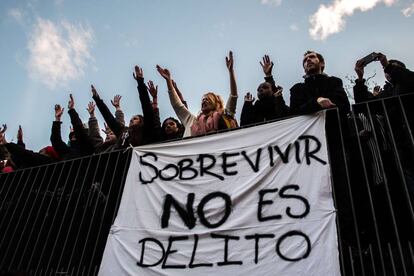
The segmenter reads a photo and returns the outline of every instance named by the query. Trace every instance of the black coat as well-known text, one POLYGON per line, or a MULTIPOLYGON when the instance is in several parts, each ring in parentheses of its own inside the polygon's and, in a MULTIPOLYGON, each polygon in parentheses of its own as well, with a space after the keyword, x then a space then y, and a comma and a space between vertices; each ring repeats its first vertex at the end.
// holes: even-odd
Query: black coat
POLYGON ((296 83, 290 90, 290 109, 292 114, 310 114, 324 109, 316 102, 319 97, 329 98, 339 109, 340 113, 345 114, 349 113, 350 109, 350 104, 341 79, 323 74, 308 76, 303 83, 296 83))
MULTIPOLYGON (((259 99, 254 103, 245 101, 242 110, 240 121, 240 125, 243 126, 256 123, 272 120, 288 116, 289 114, 289 107, 285 103, 283 96, 270 96, 259 99)), ((265 81, 271 84, 273 92, 276 92, 277 88, 276 87, 275 82, 272 76, 268 77, 265 77, 265 81)))

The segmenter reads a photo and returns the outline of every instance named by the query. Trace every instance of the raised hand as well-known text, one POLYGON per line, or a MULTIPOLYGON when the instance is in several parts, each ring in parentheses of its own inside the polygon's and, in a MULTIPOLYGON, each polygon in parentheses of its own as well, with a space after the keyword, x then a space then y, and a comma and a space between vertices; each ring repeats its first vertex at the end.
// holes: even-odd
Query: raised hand
POLYGON ((244 98, 244 101, 247 102, 253 102, 255 99, 251 93, 249 92, 247 92, 244 98))
POLYGON ((147 84, 149 92, 153 99, 156 99, 157 98, 158 90, 158 85, 154 86, 153 82, 150 80, 147 84))
POLYGON ((157 64, 156 68, 159 73, 165 80, 170 81, 171 81, 171 74, 169 70, 165 68, 163 68, 158 65, 157 64))
POLYGON ((355 71, 357 74, 359 80, 362 80, 363 79, 364 71, 364 67, 365 67, 364 63, 359 60, 356 63, 355 67, 355 71))
POLYGON ((0 126, 0 134, 4 134, 5 133, 7 129, 7 125, 5 124, 1 125, 4 127, 2 129, 0 126))
POLYGON ((93 97, 98 98, 100 98, 99 94, 93 85, 91 85, 91 90, 93 97))
POLYGON ((91 117, 95 117, 94 111, 95 113, 95 107, 96 107, 94 102, 89 102, 87 107, 86 109, 90 115, 91 117))
POLYGON ((234 62, 233 55, 232 51, 229 51, 229 54, 227 58, 227 55, 225 59, 226 61, 226 65, 229 71, 232 71, 233 69, 234 62))
POLYGON ((56 104, 54 108, 55 110, 55 117, 56 121, 60 121, 61 119, 61 117, 64 111, 64 107, 63 109, 59 104, 56 104))
POLYGON ((23 131, 21 126, 20 124, 18 129, 17 136, 17 141, 23 141, 23 131))
POLYGON ((120 103, 122 96, 120 95, 115 95, 113 100, 111 100, 112 105, 117 109, 121 108, 120 107, 120 103))
POLYGON ((143 73, 143 72, 142 68, 141 68, 137 66, 135 66, 135 73, 133 73, 133 75, 134 79, 138 81, 139 79, 143 79, 144 78, 143 73))
POLYGON ((68 109, 74 109, 74 105, 75 105, 74 99, 72 94, 70 94, 69 97, 70 98, 68 104, 68 109))
POLYGON ((5 137, 5 133, 7 129, 7 125, 5 124, 4 123, 2 129, 0 126, 0 144, 6 144, 7 142, 5 137))
POLYGON ((283 91, 283 87, 279 86, 276 86, 276 90, 273 95, 275 97, 283 96, 282 95, 283 91))
POLYGON ((107 134, 111 131, 107 124, 104 122, 104 129, 101 130, 106 134, 107 134))
POLYGON ((388 65, 388 61, 386 56, 384 54, 380 53, 378 53, 378 59, 383 67, 384 68, 388 65))
POLYGON ((260 64, 262 67, 264 74, 268 77, 272 75, 272 70, 274 63, 271 61, 269 56, 267 55, 265 55, 260 62, 260 64))

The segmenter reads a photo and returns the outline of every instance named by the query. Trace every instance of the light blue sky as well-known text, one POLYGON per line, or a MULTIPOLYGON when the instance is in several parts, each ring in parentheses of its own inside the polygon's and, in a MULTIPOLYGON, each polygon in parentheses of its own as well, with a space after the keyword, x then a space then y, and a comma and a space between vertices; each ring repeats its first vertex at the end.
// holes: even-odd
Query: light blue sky
MULTIPOLYGON (((289 89, 293 84, 302 80, 303 70, 301 66, 302 55, 308 48, 322 52, 326 60, 326 73, 340 77, 349 85, 345 77, 355 75, 353 69, 356 60, 373 51, 381 51, 390 58, 396 58, 405 62, 408 68, 414 69, 414 57, 412 50, 414 43, 413 29, 414 25, 413 0, 339 0, 334 7, 334 1, 286 0, 140 0, 130 1, 31 0, 21 1, 1 0, 0 5, 0 77, 1 89, 0 112, 0 124, 8 123, 7 137, 9 141, 15 138, 19 123, 23 127, 27 148, 37 150, 49 144, 50 129, 54 116, 53 105, 59 103, 67 108, 68 92, 74 93, 76 108, 86 123, 88 116, 85 107, 91 99, 90 84, 94 84, 108 104, 114 94, 122 94, 122 107, 128 120, 133 114, 141 113, 135 82, 132 77, 133 66, 137 64, 143 67, 146 80, 152 80, 159 85, 159 102, 162 118, 174 115, 167 96, 165 83, 155 70, 156 63, 169 68, 194 113, 199 112, 201 95, 208 91, 220 93, 226 98, 229 91, 229 82, 224 59, 229 50, 234 51, 236 76, 239 90, 238 117, 241 111, 244 94, 249 91, 255 94, 258 84, 264 80, 259 61, 264 54, 269 54, 275 63, 274 76, 277 82, 284 87, 284 99, 289 102, 289 89), (319 10, 321 14, 327 9, 330 21, 326 23, 326 14, 315 21, 310 20, 319 10), (320 26, 326 32, 319 31, 312 37, 309 31, 320 26)), ((384 78, 379 64, 371 64, 367 70, 367 74, 377 73, 376 82, 382 84, 384 78)), ((69 130, 69 117, 65 111, 62 136, 67 137, 69 130)))

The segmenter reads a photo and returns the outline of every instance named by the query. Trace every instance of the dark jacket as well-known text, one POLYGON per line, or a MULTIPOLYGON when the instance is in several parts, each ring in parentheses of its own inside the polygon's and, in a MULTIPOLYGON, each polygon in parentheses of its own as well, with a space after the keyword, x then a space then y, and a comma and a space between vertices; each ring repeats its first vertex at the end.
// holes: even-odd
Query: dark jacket
MULTIPOLYGON (((272 96, 266 97, 259 99, 254 103, 252 102, 245 101, 243 106, 240 121, 240 125, 243 126, 247 125, 275 119, 285 117, 289 115, 289 107, 285 103, 283 96, 272 96)), ((265 81, 271 84, 273 92, 276 92, 277 88, 276 87, 275 82, 272 76, 268 77, 265 77, 265 81)))
POLYGON ((61 135, 61 121, 54 121, 52 126, 51 141, 53 147, 61 158, 64 160, 72 159, 89 155, 93 154, 94 148, 90 138, 89 137, 86 130, 83 126, 82 122, 79 117, 75 109, 69 109, 68 113, 69 113, 71 119, 71 123, 73 127, 76 141, 71 141, 69 145, 63 142, 61 135))
POLYGON ((406 94, 410 93, 414 93, 414 72, 402 67, 396 66, 392 64, 388 64, 384 69, 384 72, 388 74, 391 78, 391 82, 386 81, 381 92, 376 96, 375 96, 370 92, 365 84, 365 79, 361 80, 357 79, 353 88, 354 97, 355 103, 358 103, 376 99, 406 94))
MULTIPOLYGON (((414 72, 402 67, 394 65, 390 63, 384 68, 384 72, 388 74, 391 78, 391 82, 389 83, 389 87, 388 92, 385 96, 393 96, 406 94, 410 93, 414 93, 414 72)), ((386 90, 384 86, 384 91, 386 90)))
POLYGON ((18 144, 12 143, 8 143, 5 145, 11 156, 11 157, 17 168, 21 169, 31 167, 38 166, 51 163, 56 162, 56 161, 48 156, 28 150, 25 149, 25 148, 18 144))
POLYGON ((295 84, 290 90, 290 109, 292 114, 310 114, 322 110, 322 107, 317 102, 317 98, 322 97, 329 98, 338 108, 342 114, 347 114, 350 110, 350 106, 348 98, 343 86, 342 80, 336 77, 330 76, 323 74, 319 74, 306 77, 304 82, 295 84))

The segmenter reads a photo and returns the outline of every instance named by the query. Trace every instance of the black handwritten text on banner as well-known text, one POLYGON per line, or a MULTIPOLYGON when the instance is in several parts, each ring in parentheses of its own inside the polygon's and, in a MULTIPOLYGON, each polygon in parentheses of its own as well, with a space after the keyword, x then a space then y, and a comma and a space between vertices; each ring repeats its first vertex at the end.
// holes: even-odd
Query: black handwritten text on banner
POLYGON ((117 217, 109 235, 99 275, 229 275, 300 275, 300 271, 306 271, 306 275, 339 275, 339 270, 335 214, 331 193, 330 174, 325 135, 325 112, 314 115, 297 117, 282 121, 230 132, 176 142, 152 145, 135 148, 117 217))

